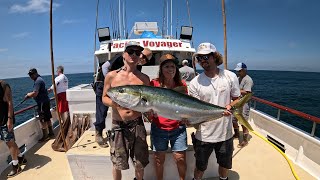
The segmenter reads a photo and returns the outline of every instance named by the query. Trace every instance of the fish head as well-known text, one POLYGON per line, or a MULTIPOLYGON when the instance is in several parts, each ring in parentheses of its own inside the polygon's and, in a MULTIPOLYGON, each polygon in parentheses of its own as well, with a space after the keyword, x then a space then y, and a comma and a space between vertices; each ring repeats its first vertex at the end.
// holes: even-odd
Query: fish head
POLYGON ((115 102, 121 106, 129 109, 141 112, 145 112, 147 111, 146 108, 147 104, 145 99, 142 94, 142 89, 138 86, 130 85, 126 85, 128 86, 121 86, 110 88, 107 93, 108 96, 115 102))

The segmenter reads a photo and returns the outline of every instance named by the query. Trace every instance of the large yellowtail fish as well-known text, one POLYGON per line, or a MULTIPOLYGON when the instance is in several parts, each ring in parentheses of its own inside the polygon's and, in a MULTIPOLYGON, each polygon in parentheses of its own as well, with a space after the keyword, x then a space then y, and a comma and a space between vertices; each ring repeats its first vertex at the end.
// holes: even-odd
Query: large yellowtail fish
MULTIPOLYGON (((120 86, 108 89, 107 95, 115 102, 121 106, 138 112, 144 113, 152 110, 159 115, 170 119, 181 120, 188 119, 190 124, 198 124, 204 122, 218 119, 222 117, 224 112, 226 108, 205 102, 191 96, 177 92, 173 90, 159 87, 146 86, 142 85, 128 85, 124 86, 120 86)), ((245 126, 251 131, 253 130, 250 124, 243 118, 242 113, 242 108, 245 103, 251 98, 252 94, 250 93, 241 98, 239 102, 232 107, 231 111, 241 124, 245 126)))

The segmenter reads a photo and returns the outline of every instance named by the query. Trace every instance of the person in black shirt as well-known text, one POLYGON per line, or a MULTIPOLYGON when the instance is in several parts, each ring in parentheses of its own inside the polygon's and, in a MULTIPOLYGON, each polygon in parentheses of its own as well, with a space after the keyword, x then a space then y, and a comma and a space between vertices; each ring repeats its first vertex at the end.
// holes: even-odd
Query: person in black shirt
POLYGON ((0 123, 1 121, 0 128, 0 139, 6 143, 10 151, 10 152, 12 159, 12 169, 7 176, 8 178, 13 177, 20 173, 22 170, 20 166, 24 164, 26 164, 27 160, 24 157, 19 151, 19 149, 15 141, 14 128, 14 114, 13 107, 12 94, 10 86, 4 81, 0 80, 0 123))

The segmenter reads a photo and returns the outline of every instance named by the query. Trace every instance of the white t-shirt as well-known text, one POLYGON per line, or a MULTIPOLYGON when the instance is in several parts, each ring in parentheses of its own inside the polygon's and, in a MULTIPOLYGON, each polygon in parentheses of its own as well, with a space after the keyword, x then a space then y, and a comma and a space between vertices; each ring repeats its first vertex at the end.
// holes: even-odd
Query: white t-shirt
MULTIPOLYGON (((219 75, 213 78, 207 77, 204 72, 197 76, 190 82, 188 91, 190 95, 204 101, 223 107, 231 103, 232 97, 239 97, 240 95, 239 81, 235 73, 231 72, 231 71, 219 69, 219 75)), ((216 120, 201 123, 194 136, 199 140, 212 143, 224 141, 229 139, 233 136, 232 129, 232 123, 231 116, 224 116, 216 120)))
MULTIPOLYGON (((241 82, 240 83, 240 78, 239 76, 240 88, 242 90, 244 90, 248 92, 252 92, 252 88, 254 84, 252 78, 248 75, 246 75, 246 76, 242 78, 241 82)), ((250 107, 247 102, 245 105, 244 103, 243 110, 243 115, 246 120, 250 119, 249 118, 249 115, 250 107)))
MULTIPOLYGON (((61 74, 55 78, 56 88, 57 94, 64 92, 66 92, 66 91, 68 88, 68 78, 63 74, 61 74)), ((49 88, 52 89, 53 89, 53 85, 49 88)))
MULTIPOLYGON (((248 92, 252 92, 252 88, 254 84, 253 85, 253 81, 252 79, 249 75, 245 75, 247 76, 243 77, 240 83, 240 89, 243 90, 247 91, 248 92)), ((239 80, 240 82, 240 78, 239 76, 239 80)))

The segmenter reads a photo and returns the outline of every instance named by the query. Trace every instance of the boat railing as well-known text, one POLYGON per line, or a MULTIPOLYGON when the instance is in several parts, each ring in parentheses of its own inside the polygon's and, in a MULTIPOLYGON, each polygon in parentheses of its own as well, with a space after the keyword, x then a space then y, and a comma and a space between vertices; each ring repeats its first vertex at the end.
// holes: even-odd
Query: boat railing
POLYGON ((320 118, 318 117, 307 114, 294 109, 283 106, 266 100, 256 97, 253 96, 252 98, 253 102, 253 107, 255 110, 257 106, 257 102, 273 107, 277 109, 278 109, 277 117, 275 118, 280 121, 281 110, 282 111, 287 112, 289 113, 297 116, 307 120, 310 121, 314 122, 313 123, 312 129, 310 134, 313 138, 315 135, 315 134, 317 123, 320 123, 320 118))
MULTIPOLYGON (((25 108, 23 108, 19 110, 14 112, 14 115, 18 115, 23 113, 29 110, 34 109, 34 116, 36 116, 36 114, 35 107, 38 105, 35 104, 30 106, 29 106, 25 108)), ((50 102, 51 102, 55 99, 53 96, 51 99, 50 97, 50 102)))

